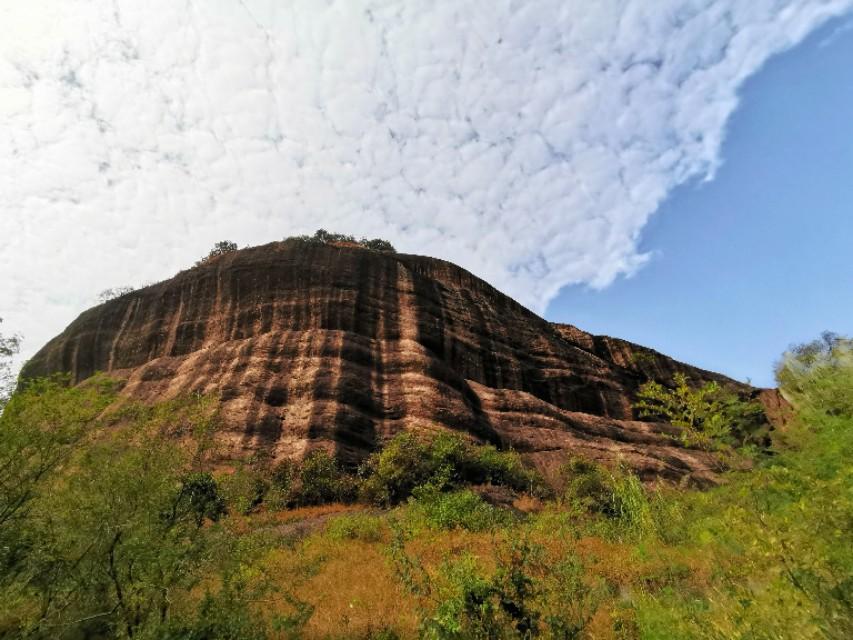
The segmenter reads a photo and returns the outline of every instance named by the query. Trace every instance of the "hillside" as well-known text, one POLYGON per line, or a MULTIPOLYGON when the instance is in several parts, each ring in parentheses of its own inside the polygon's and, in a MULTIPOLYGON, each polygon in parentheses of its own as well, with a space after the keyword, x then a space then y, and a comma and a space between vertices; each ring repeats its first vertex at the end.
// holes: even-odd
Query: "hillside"
POLYGON ((145 401, 159 401, 194 391, 221 397, 229 455, 239 457, 263 449, 276 459, 299 458, 315 447, 333 451, 340 460, 353 465, 400 431, 430 432, 447 429, 466 433, 481 441, 515 448, 546 471, 572 451, 603 461, 624 460, 643 476, 710 478, 712 461, 705 453, 675 445, 668 426, 635 420, 631 407, 637 389, 647 378, 671 385, 673 373, 684 372, 696 383, 715 380, 746 395, 759 391, 625 341, 589 334, 571 326, 549 323, 463 269, 443 260, 290 240, 227 253, 158 284, 127 294, 88 310, 34 356, 23 371, 26 378, 68 371, 77 382, 99 371, 127 380, 124 396, 145 401))

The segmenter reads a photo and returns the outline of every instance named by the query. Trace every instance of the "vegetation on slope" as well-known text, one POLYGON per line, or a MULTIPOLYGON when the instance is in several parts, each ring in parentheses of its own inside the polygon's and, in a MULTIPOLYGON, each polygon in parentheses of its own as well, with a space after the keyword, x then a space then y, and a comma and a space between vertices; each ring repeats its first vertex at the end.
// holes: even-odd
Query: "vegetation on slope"
MULTIPOLYGON (((227 474, 213 469, 216 402, 193 396, 151 407, 115 401, 119 383, 99 376, 73 388, 58 380, 31 382, 11 399, 0 420, 0 637, 21 638, 495 638, 853 638, 853 344, 830 334, 786 354, 776 372, 781 386, 796 408, 796 418, 787 428, 772 433, 769 449, 751 448, 752 470, 729 473, 721 486, 705 491, 643 485, 625 469, 602 467, 583 459, 567 459, 561 488, 550 490, 512 453, 475 445, 449 433, 425 440, 402 434, 358 469, 343 469, 328 455, 316 451, 301 464, 255 459, 227 474)), ((684 425, 684 434, 731 455, 740 418, 753 410, 714 390, 691 388, 685 379, 672 389, 646 387, 640 402, 684 425)))
MULTIPOLYGON (((284 239, 288 241, 294 241, 307 244, 349 246, 385 253, 396 253, 395 248, 389 241, 377 238, 371 239, 364 237, 359 239, 351 235, 330 232, 324 229, 319 229, 312 235, 291 236, 284 239)), ((195 263, 196 267, 206 264, 221 256, 238 251, 238 246, 234 241, 217 241, 208 254, 195 263)), ((100 295, 108 300, 133 290, 132 288, 123 288, 107 290, 100 295)))

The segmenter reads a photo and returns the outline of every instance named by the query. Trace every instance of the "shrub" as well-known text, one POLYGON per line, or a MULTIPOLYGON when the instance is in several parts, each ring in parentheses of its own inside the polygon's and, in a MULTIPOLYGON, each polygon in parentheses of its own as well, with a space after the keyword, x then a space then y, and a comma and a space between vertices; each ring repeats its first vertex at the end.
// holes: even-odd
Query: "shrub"
POLYGON ((313 236, 304 235, 287 238, 287 240, 294 240, 305 243, 314 244, 349 244, 373 251, 387 253, 396 253, 395 249, 389 241, 377 238, 372 239, 362 238, 359 241, 355 236, 344 234, 328 232, 324 229, 318 229, 313 236))
POLYGON ((822 412, 848 417, 853 416, 853 340, 830 332, 824 332, 819 340, 791 347, 776 366, 776 379, 785 396, 801 409, 817 409, 822 412))
POLYGON ((356 487, 354 478, 342 470, 335 459, 325 451, 316 450, 309 453, 302 462, 299 468, 297 484, 294 490, 294 502, 300 505, 314 505, 332 502, 351 502, 356 496, 356 487))
POLYGON ((342 469, 334 458, 323 450, 311 451, 300 463, 286 459, 272 465, 268 455, 258 454, 223 479, 224 492, 229 509, 241 514, 250 514, 263 506, 273 509, 284 509, 297 506, 319 505, 334 502, 352 502, 358 494, 357 478, 342 469))
POLYGON ((414 530, 419 529, 422 525, 430 529, 440 530, 463 529, 470 531, 483 531, 492 529, 498 526, 510 524, 514 517, 508 512, 495 507, 485 502, 481 497, 469 490, 462 490, 450 492, 441 492, 430 485, 417 488, 408 505, 408 519, 414 530))
MULTIPOLYGON (((2 412, 3 408, 14 390, 15 383, 12 366, 12 360, 18 353, 20 349, 20 337, 16 335, 8 336, 4 336, 0 333, 0 412, 2 412)), ((2 318, 0 318, 0 323, 2 323, 2 318)))
POLYGON ((14 517, 0 524, 0 628, 10 637, 159 637, 176 609, 194 599, 189 595, 203 578, 213 581, 227 558, 218 553, 229 534, 223 527, 203 525, 222 516, 223 506, 216 482, 205 468, 208 429, 215 417, 200 415, 198 399, 187 398, 184 411, 176 400, 167 403, 165 417, 162 407, 134 406, 121 411, 103 412, 115 397, 113 380, 99 379, 71 388, 47 381, 31 381, 12 400, 0 420, 0 451, 12 454, 16 465, 10 469, 3 458, 0 468, 13 473, 14 486, 20 486, 22 493, 9 494, 13 509, 0 508, 14 517), (178 423, 185 439, 178 447, 173 436, 178 423))
POLYGON ((397 504, 410 496, 415 488, 434 481, 438 471, 435 458, 430 453, 429 444, 411 433, 401 433, 386 444, 383 449, 371 455, 359 471, 362 477, 361 494, 365 500, 382 505, 397 504))
POLYGON ((612 517, 616 514, 613 503, 613 494, 612 477, 607 469, 601 465, 587 459, 578 457, 572 457, 561 467, 561 475, 565 483, 564 496, 568 501, 589 511, 612 517))
POLYGON ((361 238, 360 244, 367 249, 380 252, 393 253, 397 253, 393 245, 389 241, 377 238, 369 240, 365 238, 361 238))
POLYGON ((217 483, 210 472, 196 472, 187 475, 182 479, 180 488, 173 504, 171 517, 175 519, 176 513, 184 510, 188 511, 195 520, 199 528, 206 519, 216 522, 226 513, 226 501, 220 493, 217 483))
POLYGON ((395 437, 380 451, 373 454, 361 468, 363 499, 383 505, 397 504, 409 497, 419 487, 431 486, 439 490, 448 490, 470 484, 490 483, 507 486, 520 491, 528 491, 545 494, 544 483, 534 471, 525 467, 516 453, 499 451, 493 447, 473 445, 457 434, 441 433, 429 439, 422 438, 410 433, 402 433, 395 437))
POLYGON ((418 558, 407 554, 402 535, 398 533, 391 546, 391 555, 397 575, 407 590, 418 599, 421 619, 421 637, 439 640, 488 639, 527 639, 541 637, 565 639, 581 638, 607 592, 599 581, 588 581, 585 577, 585 567, 578 556, 570 554, 557 563, 548 563, 542 546, 532 543, 524 538, 499 545, 494 552, 495 569, 490 575, 478 559, 468 553, 444 562, 435 576, 426 571, 418 558))
POLYGON ((611 517, 618 522, 617 533, 621 534, 625 532, 637 535, 643 535, 653 532, 654 528, 650 504, 646 491, 636 475, 623 469, 611 475, 611 517))
POLYGON ((221 584, 215 589, 207 588, 196 609, 174 617, 165 623, 146 630, 141 636, 145 640, 269 640, 287 638, 294 640, 301 637, 301 631, 313 614, 313 607, 276 588, 268 578, 255 576, 245 565, 238 562, 223 573, 221 584), (277 614, 269 614, 269 606, 274 603, 277 614), (291 610, 289 614, 279 613, 283 609, 291 610))
POLYGON ((595 462, 576 457, 571 459, 560 469, 565 482, 564 498, 570 503, 587 511, 604 516, 613 522, 617 532, 648 533, 654 528, 651 504, 644 488, 635 474, 624 468, 611 470, 595 462))
POLYGON ((133 292, 136 289, 132 286, 120 286, 122 287, 109 288, 102 291, 98 294, 98 302, 101 304, 111 300, 116 299, 133 292))
POLYGON ((250 465, 241 465, 229 475, 223 477, 222 485, 226 503, 229 511, 246 515, 255 511, 265 502, 270 486, 267 476, 263 469, 254 468, 250 465))
POLYGON ((679 372, 674 375, 674 388, 668 388, 652 380, 642 385, 637 395, 638 399, 634 406, 641 416, 662 419, 680 429, 680 439, 685 445, 696 446, 711 450, 731 447, 738 442, 747 441, 765 421, 763 410, 757 402, 741 400, 737 395, 724 389, 716 382, 709 382, 697 388, 691 387, 686 375, 679 372))
POLYGON ((73 456, 75 449, 86 434, 97 426, 100 414, 115 400, 119 385, 109 378, 98 376, 81 385, 69 387, 67 377, 30 380, 13 396, 0 416, 0 532, 0 570, 5 551, 16 546, 15 539, 25 537, 18 527, 28 519, 31 506, 48 487, 54 473, 73 456))
POLYGON ((501 451, 490 445, 469 447, 469 452, 463 472, 463 477, 467 482, 478 483, 487 483, 506 486, 518 491, 523 491, 541 497, 546 497, 550 492, 539 474, 532 469, 524 465, 519 455, 512 451, 501 451))
POLYGON ((327 535, 334 540, 358 540, 364 542, 377 542, 383 539, 383 520, 379 517, 367 514, 354 514, 337 517, 330 521, 326 529, 327 535))
POLYGON ((284 459, 273 466, 268 472, 268 481, 269 485, 264 500, 269 507, 275 509, 284 509, 291 505, 295 499, 296 486, 299 472, 299 464, 289 459, 284 459))
POLYGON ((229 241, 218 241, 206 256, 197 262, 195 266, 199 266, 205 264, 213 259, 226 254, 237 251, 238 247, 236 243, 229 241))

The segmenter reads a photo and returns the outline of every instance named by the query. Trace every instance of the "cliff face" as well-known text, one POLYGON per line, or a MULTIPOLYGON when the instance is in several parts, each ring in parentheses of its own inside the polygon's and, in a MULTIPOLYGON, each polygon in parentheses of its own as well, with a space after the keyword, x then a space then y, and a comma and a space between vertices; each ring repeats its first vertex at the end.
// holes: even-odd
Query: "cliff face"
POLYGON ((223 439, 235 457, 263 447, 277 457, 298 457, 314 446, 332 449, 345 461, 355 462, 401 430, 432 431, 451 428, 479 439, 516 448, 545 469, 558 463, 570 451, 602 460, 622 459, 645 476, 711 478, 711 461, 705 453, 676 446, 668 435, 669 426, 633 420, 631 405, 639 385, 649 378, 667 383, 680 370, 697 382, 713 379, 750 393, 749 387, 621 340, 591 335, 572 326, 550 324, 463 269, 437 259, 288 241, 230 253, 165 281, 87 310, 29 362, 22 375, 30 377, 69 371, 77 382, 100 370, 129 380, 123 393, 146 402, 192 391, 219 394, 227 427, 223 439))

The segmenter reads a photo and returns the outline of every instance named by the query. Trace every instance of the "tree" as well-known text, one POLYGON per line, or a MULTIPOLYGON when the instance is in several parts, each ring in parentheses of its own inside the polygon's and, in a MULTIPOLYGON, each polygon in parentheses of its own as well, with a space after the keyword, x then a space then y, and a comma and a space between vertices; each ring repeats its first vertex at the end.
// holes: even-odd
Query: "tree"
POLYGON ((776 377, 778 385, 789 400, 802 408, 809 407, 817 408, 838 415, 853 416, 853 340, 828 331, 822 334, 820 338, 807 343, 791 346, 776 366, 776 377))
POLYGON ((675 386, 670 389, 652 380, 641 386, 634 408, 638 410, 641 417, 650 417, 662 419, 680 429, 680 438, 684 444, 709 449, 718 449, 731 446, 739 439, 747 439, 763 419, 763 411, 758 403, 742 401, 736 394, 723 388, 714 380, 694 389, 685 374, 678 372, 673 377, 675 386))
POLYGON ((208 262, 218 257, 238 250, 237 244, 231 241, 218 241, 207 255, 196 263, 196 267, 208 262))
POLYGON ((362 238, 360 242, 359 242, 364 248, 378 252, 395 253, 396 251, 393 245, 389 241, 377 238, 372 239, 362 238))
MULTIPOLYGON (((10 396, 14 389, 15 382, 12 365, 13 358, 19 353, 20 347, 20 337, 16 335, 6 337, 0 334, 0 411, 1 413, 10 396)), ((0 323, 2 323, 2 318, 0 318, 0 323)))
POLYGON ((118 298, 135 291, 135 288, 131 286, 122 286, 118 287, 105 289, 98 294, 98 300, 101 304, 114 299, 118 298))
POLYGON ((313 236, 304 235, 291 238, 299 241, 311 244, 338 244, 342 243, 356 245, 362 248, 377 252, 390 253, 396 253, 395 249, 389 241, 377 238, 371 239, 363 237, 359 240, 354 236, 350 235, 330 232, 324 229, 318 229, 313 236))
POLYGON ((0 637, 57 638, 254 638, 261 640, 272 637, 271 626, 298 629, 312 612, 283 591, 283 604, 296 610, 295 619, 262 612, 260 602, 269 603, 274 588, 253 565, 268 548, 248 535, 239 540, 230 528, 216 524, 226 513, 216 478, 211 474, 213 434, 217 425, 218 405, 212 398, 189 396, 151 406, 129 403, 114 405, 117 383, 103 376, 72 387, 60 381, 34 380, 14 396, 0 420, 0 637))

